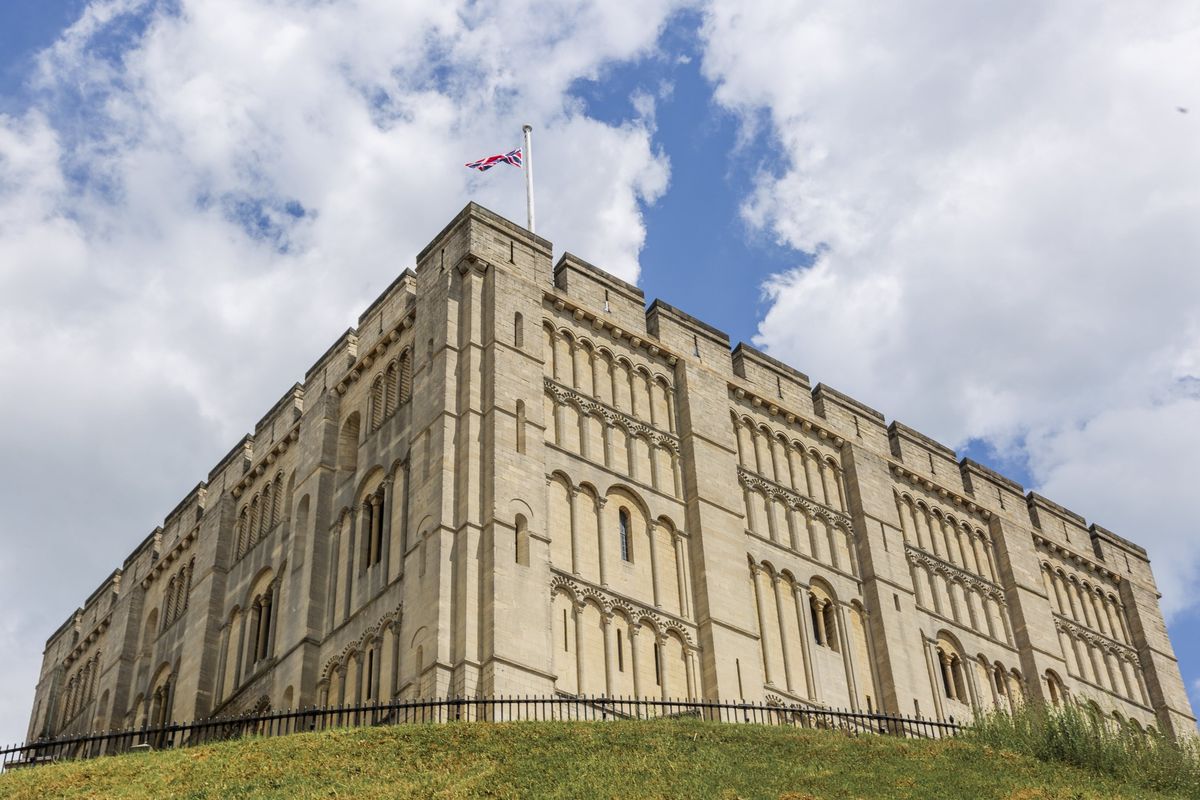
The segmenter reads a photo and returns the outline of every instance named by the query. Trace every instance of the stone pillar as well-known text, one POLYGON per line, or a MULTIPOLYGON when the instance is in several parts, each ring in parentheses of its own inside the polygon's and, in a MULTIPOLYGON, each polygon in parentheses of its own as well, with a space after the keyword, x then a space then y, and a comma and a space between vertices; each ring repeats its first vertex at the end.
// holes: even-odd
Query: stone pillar
POLYGON ((654 607, 661 610, 660 581, 659 582, 657 537, 655 527, 657 523, 648 519, 646 523, 649 542, 651 576, 652 580, 652 594, 654 607))
POLYGON ((690 619, 690 605, 686 577, 685 551, 682 534, 677 529, 672 536, 676 568, 676 577, 680 602, 679 616, 690 619))
POLYGON ((577 692, 581 697, 584 693, 584 664, 583 641, 583 617, 584 603, 577 602, 572 605, 575 631, 576 669, 577 692))
POLYGON ((580 576, 579 536, 578 525, 578 500, 579 490, 573 486, 568 488, 570 495, 570 501, 569 506, 571 546, 571 573, 576 576, 580 576))
POLYGON ((789 692, 795 692, 792 671, 792 662, 793 656, 785 623, 785 618, 782 594, 780 590, 782 579, 778 574, 772 577, 772 588, 776 609, 784 668, 784 674, 786 687, 789 692))
POLYGON ((640 621, 632 621, 630 624, 630 653, 631 667, 633 671, 634 694, 635 698, 642 698, 641 683, 641 679, 639 665, 639 651, 638 640, 642 627, 640 621))
POLYGON ((615 674, 614 660, 615 656, 614 633, 613 612, 607 611, 603 613, 604 639, 605 685, 605 696, 613 696, 613 682, 615 674))
MULTIPOLYGON (((608 541, 609 537, 604 510, 607 502, 607 498, 597 497, 596 506, 597 531, 598 541, 599 578, 602 586, 608 587, 608 561, 610 557, 608 541)), ((576 557, 577 550, 573 547, 573 557, 576 557)))
POLYGON ((793 586, 795 610, 801 631, 801 645, 806 681, 807 696, 809 700, 815 701, 817 697, 816 677, 814 673, 811 653, 812 639, 813 634, 809 626, 810 616, 808 595, 806 589, 798 583, 793 586))
POLYGON ((767 640, 765 596, 767 590, 765 585, 766 571, 756 563, 751 566, 755 598, 757 607, 760 636, 760 646, 764 671, 765 682, 770 685, 775 685, 775 680, 767 640))

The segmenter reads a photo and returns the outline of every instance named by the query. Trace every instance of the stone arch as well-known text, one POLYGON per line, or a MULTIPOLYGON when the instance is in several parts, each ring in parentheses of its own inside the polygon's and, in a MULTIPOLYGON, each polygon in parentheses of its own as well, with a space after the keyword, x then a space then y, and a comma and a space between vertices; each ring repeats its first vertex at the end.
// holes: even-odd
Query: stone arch
POLYGON ((819 576, 812 576, 809 582, 809 611, 815 643, 819 646, 828 648, 836 652, 841 652, 841 646, 837 613, 837 597, 832 585, 819 576))
POLYGON ((934 645, 936 661, 934 667, 938 674, 940 684, 945 699, 968 706, 972 705, 966 672, 964 650, 958 638, 948 631, 944 629, 938 632, 934 645))
POLYGON ((368 401, 368 414, 370 422, 370 430, 375 431, 380 427, 385 417, 384 410, 385 393, 384 384, 384 377, 381 373, 372 380, 368 401))
POLYGON ((353 472, 357 470, 359 438, 360 434, 360 422, 361 418, 359 412, 355 411, 350 414, 341 427, 339 435, 338 450, 338 469, 347 472, 353 472))
POLYGON ((151 653, 152 648, 158 633, 158 628, 159 610, 155 606, 147 616, 142 635, 142 645, 140 651, 140 655, 147 658, 151 653))
POLYGON ((555 471, 547 478, 547 531, 550 536, 550 559, 552 564, 561 569, 574 571, 573 530, 573 499, 574 489, 569 477, 560 471, 555 471))
POLYGON ((1067 699, 1067 692, 1065 684, 1055 671, 1047 669, 1044 676, 1046 681, 1048 698, 1051 704, 1056 707, 1062 707, 1067 699))

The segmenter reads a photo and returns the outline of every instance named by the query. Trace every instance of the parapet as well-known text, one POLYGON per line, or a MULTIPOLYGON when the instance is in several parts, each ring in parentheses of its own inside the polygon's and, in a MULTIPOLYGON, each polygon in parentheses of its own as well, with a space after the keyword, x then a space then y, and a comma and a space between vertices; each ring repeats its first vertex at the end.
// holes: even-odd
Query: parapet
POLYGON ((325 371, 331 366, 335 368, 333 377, 336 382, 357 357, 357 337, 355 328, 348 328, 317 360, 305 373, 304 384, 305 393, 309 396, 317 396, 327 388, 325 371))
POLYGON ((289 389, 259 421, 255 427, 253 438, 260 446, 269 445, 288 432, 302 416, 303 408, 304 388, 297 382, 289 389))
POLYGON ((816 386, 813 391, 813 407, 816 413, 825 419, 828 424, 846 439, 862 441, 881 450, 886 447, 885 417, 882 413, 822 383, 816 386))
POLYGON ((645 334, 647 327, 644 293, 637 287, 611 275, 567 251, 554 268, 554 285, 573 299, 598 310, 603 309, 605 316, 624 329, 645 334))
POLYGON ((247 434, 224 456, 210 472, 207 481, 210 486, 218 484, 218 480, 229 468, 234 468, 238 477, 248 468, 253 458, 254 435, 247 434))
POLYGON ((732 375, 733 371, 729 336, 724 332, 656 298, 645 314, 646 331, 660 340, 666 347, 688 355, 713 368, 732 375))
POLYGON ((424 281, 429 274, 439 274, 446 269, 455 267, 461 260, 469 255, 490 263, 507 264, 511 270, 540 285, 551 284, 551 243, 511 221, 471 201, 449 222, 416 257, 416 271, 419 283, 424 281))
POLYGON ((1024 487, 1017 482, 969 458, 963 458, 959 463, 959 469, 965 490, 985 506, 993 507, 993 499, 997 509, 1013 511, 1021 509, 1027 510, 1024 487))

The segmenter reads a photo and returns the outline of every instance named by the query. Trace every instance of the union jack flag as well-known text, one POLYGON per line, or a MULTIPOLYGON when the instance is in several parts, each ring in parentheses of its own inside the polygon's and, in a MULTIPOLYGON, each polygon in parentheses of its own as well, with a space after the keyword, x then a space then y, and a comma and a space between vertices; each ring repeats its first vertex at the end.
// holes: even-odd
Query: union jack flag
POLYGON ((467 168, 477 169, 482 172, 487 170, 500 163, 506 163, 519 168, 522 166, 522 151, 520 147, 502 155, 495 155, 465 164, 467 168))

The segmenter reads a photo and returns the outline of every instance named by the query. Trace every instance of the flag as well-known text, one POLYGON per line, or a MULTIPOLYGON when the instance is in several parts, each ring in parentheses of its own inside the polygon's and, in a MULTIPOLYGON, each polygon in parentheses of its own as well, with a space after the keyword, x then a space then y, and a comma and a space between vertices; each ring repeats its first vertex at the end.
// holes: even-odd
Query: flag
POLYGON ((465 164, 467 168, 477 169, 482 172, 487 170, 499 163, 506 163, 519 168, 522 166, 522 149, 518 148, 501 155, 495 155, 465 164))

